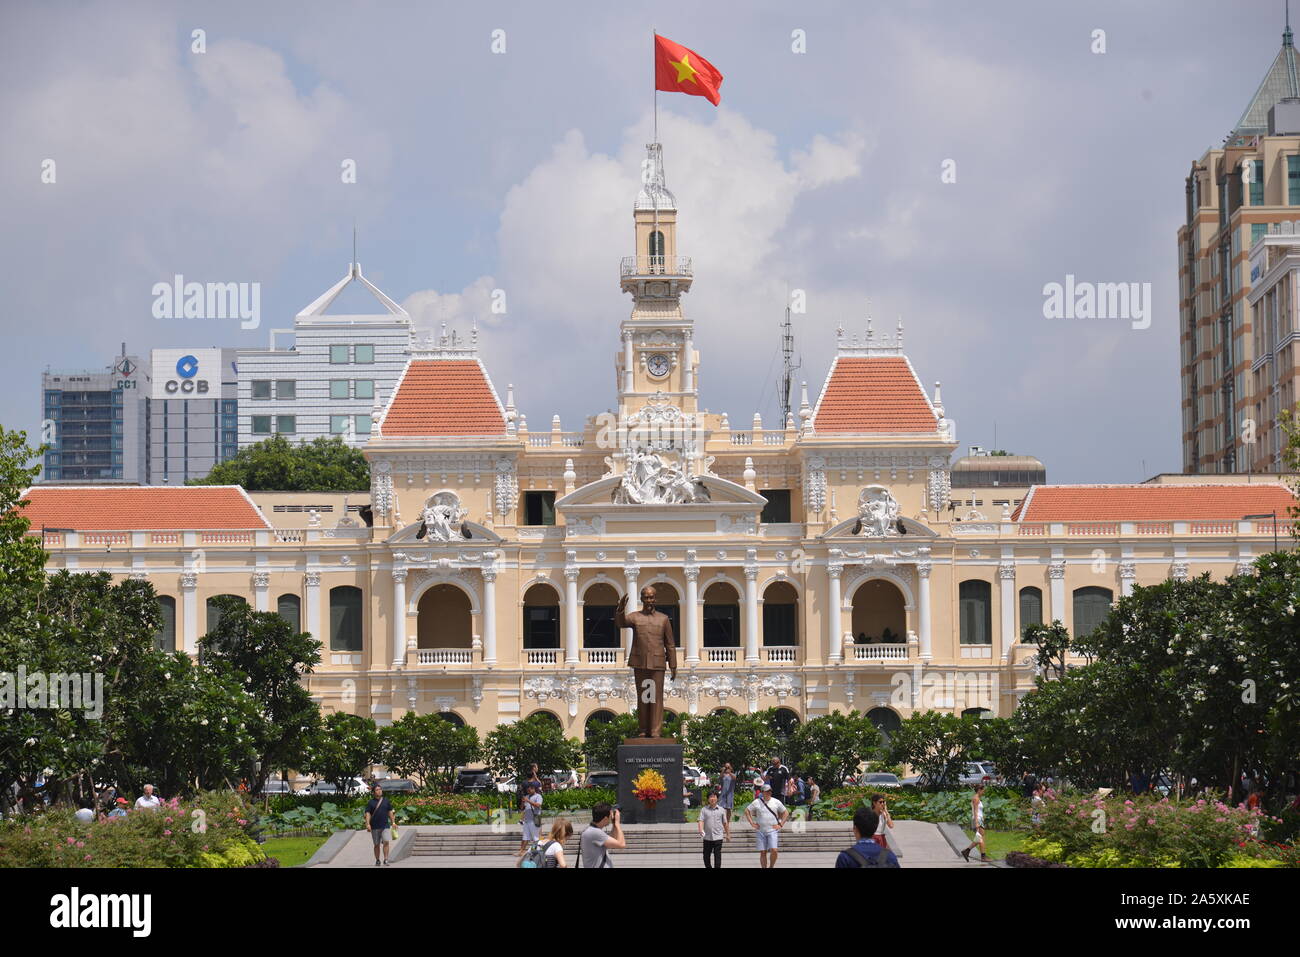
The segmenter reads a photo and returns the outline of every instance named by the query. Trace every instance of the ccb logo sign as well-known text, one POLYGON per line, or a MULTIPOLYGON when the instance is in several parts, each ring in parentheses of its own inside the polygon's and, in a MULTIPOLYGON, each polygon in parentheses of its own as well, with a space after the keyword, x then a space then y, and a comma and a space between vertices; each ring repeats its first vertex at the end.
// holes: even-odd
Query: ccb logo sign
POLYGON ((166 393, 204 394, 208 393, 208 382, 204 380, 196 380, 199 364, 197 358, 192 355, 184 355, 176 362, 176 373, 180 378, 176 380, 168 380, 164 386, 166 393))

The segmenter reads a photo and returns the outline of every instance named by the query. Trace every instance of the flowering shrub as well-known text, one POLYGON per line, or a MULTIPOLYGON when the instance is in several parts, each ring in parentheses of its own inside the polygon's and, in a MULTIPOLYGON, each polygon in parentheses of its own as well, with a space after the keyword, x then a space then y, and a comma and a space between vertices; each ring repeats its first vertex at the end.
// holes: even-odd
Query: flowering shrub
POLYGON ((90 823, 79 822, 71 809, 58 809, 6 821, 0 828, 0 867, 141 867, 238 867, 254 865, 266 857, 250 835, 257 822, 238 795, 230 792, 209 792, 187 801, 172 799, 154 810, 131 810, 123 817, 102 817, 90 823))
POLYGON ((1257 858, 1287 863, 1287 849, 1269 845, 1258 839, 1261 823, 1267 818, 1256 811, 1230 807, 1218 801, 1181 802, 1151 796, 1061 797, 1049 792, 1035 837, 1023 845, 1024 852, 1048 861, 1060 861, 1074 867, 1171 867, 1208 868, 1226 866, 1230 859, 1257 858))
POLYGON ((633 794, 640 800, 652 807, 666 797, 666 782, 662 774, 652 768, 646 768, 640 772, 633 783, 633 794))

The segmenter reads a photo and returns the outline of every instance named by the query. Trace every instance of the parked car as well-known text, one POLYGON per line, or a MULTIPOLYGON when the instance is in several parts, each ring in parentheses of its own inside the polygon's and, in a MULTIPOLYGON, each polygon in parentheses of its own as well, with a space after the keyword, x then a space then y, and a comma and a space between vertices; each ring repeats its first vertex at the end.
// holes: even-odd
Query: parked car
POLYGON ((288 781, 272 779, 265 782, 262 789, 261 793, 265 795, 292 794, 293 790, 288 781))
POLYGON ((542 780, 548 789, 561 790, 578 787, 578 777, 576 771, 570 770, 555 770, 542 775, 542 780))
POLYGON ((918 787, 923 786, 924 780, 924 775, 912 775, 901 780, 901 786, 907 786, 918 787))
POLYGON ((496 786, 498 793, 517 793, 517 777, 514 775, 500 777, 496 781, 496 786))
MULTIPOLYGON (((315 794, 340 794, 339 790, 333 782, 317 780, 306 789, 306 793, 315 794)), ((350 796, 358 796, 366 794, 369 789, 366 783, 359 778, 352 778, 343 793, 350 796)))
POLYGON ((683 778, 685 783, 694 788, 703 788, 708 787, 710 780, 708 776, 703 771, 698 768, 687 766, 683 766, 683 778))
POLYGON ((967 762, 958 780, 962 786, 971 786, 981 783, 989 784, 993 782, 997 770, 990 764, 986 768, 985 763, 977 762, 967 762), (994 773, 989 773, 991 768, 994 773))
POLYGON ((614 771, 596 771, 588 774, 585 786, 589 788, 607 788, 612 790, 616 790, 618 785, 618 774, 614 771))
POLYGON ((894 774, 890 773, 873 772, 860 775, 857 786, 877 788, 899 788, 903 782, 894 774))
POLYGON ((393 779, 389 778, 375 782, 382 787, 385 794, 412 793, 416 792, 418 789, 415 783, 408 779, 393 779))
POLYGON ((465 793, 490 792, 498 790, 495 780, 488 770, 482 768, 476 769, 464 768, 458 771, 452 789, 454 793, 465 793))

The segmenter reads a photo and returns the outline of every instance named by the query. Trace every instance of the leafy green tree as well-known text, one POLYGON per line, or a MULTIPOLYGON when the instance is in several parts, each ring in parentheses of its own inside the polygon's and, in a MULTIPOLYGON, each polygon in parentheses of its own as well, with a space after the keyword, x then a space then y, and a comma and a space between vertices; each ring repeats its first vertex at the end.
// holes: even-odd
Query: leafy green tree
POLYGON ((626 738, 638 736, 638 720, 635 712, 617 714, 611 721, 589 725, 581 750, 586 759, 589 770, 611 770, 616 769, 617 750, 626 738))
POLYGON ((552 770, 564 770, 576 767, 581 757, 581 746, 577 738, 566 738, 559 724, 543 715, 533 715, 521 721, 500 725, 485 737, 482 750, 483 759, 489 769, 498 774, 513 774, 523 781, 531 764, 536 762, 542 774, 552 770))
POLYGON ((880 746, 880 735, 875 725, 864 715, 853 709, 848 715, 838 712, 809 719, 797 727, 788 742, 788 764, 802 774, 811 774, 825 788, 838 787, 845 777, 857 773, 860 762, 872 760, 877 754, 880 746))
POLYGON ((301 680, 319 664, 321 643, 309 634, 295 632, 291 625, 277 613, 252 611, 247 604, 229 595, 215 599, 220 615, 216 628, 199 641, 200 662, 218 672, 237 676, 258 702, 262 714, 255 731, 260 772, 250 767, 245 774, 259 792, 273 770, 302 767, 308 741, 320 724, 320 711, 301 680))
POLYGON ((456 769, 480 760, 482 749, 476 729, 457 725, 436 714, 419 715, 408 711, 401 719, 380 730, 384 762, 391 771, 402 777, 415 777, 426 787, 438 786, 449 790, 456 769))
POLYGON ((370 484, 368 465, 361 451, 350 447, 337 437, 316 439, 293 446, 282 435, 275 436, 240 450, 235 456, 216 465, 206 477, 189 481, 189 485, 240 485, 248 491, 329 491, 344 492, 369 490, 370 484))
POLYGON ((980 719, 961 717, 932 711, 914 714, 902 720, 899 728, 891 733, 886 759, 892 763, 909 765, 932 784, 944 787, 955 785, 966 761, 971 760, 978 741, 978 724, 980 719))
POLYGON ((779 754, 779 742, 772 728, 775 709, 769 709, 762 712, 742 715, 727 711, 701 716, 683 716, 686 753, 713 779, 725 763, 730 763, 737 772, 749 766, 766 767, 772 756, 779 754))
POLYGON ((1037 624, 1026 627, 1024 634, 1024 642, 1036 644, 1038 648, 1037 656, 1040 669, 1052 677, 1061 678, 1067 671, 1066 658, 1071 649, 1072 641, 1070 633, 1058 619, 1047 625, 1037 624))
POLYGON ((347 793, 353 778, 363 777, 368 767, 381 761, 382 751, 380 735, 373 719, 344 712, 336 712, 329 714, 308 739, 302 770, 335 785, 341 793, 347 793))

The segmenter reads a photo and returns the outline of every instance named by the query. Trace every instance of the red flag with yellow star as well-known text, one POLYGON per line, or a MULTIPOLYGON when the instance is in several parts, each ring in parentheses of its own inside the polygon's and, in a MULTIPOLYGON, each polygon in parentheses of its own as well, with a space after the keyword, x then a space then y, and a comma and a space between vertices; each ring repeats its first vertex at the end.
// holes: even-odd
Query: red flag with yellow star
POLYGON ((724 76, 711 64, 692 50, 656 34, 655 39, 655 88, 660 91, 677 92, 706 97, 716 107, 720 101, 719 89, 724 76))

